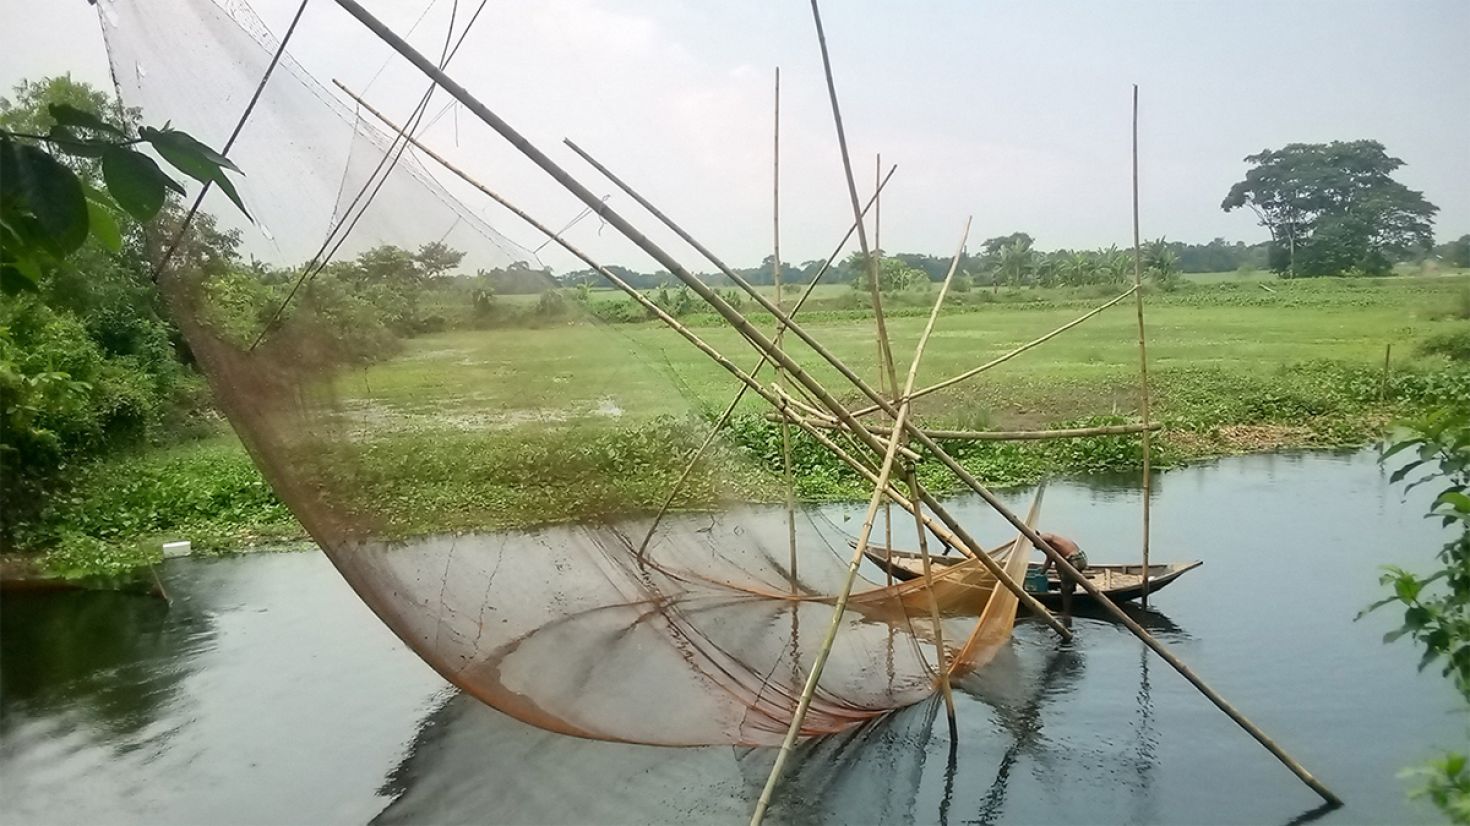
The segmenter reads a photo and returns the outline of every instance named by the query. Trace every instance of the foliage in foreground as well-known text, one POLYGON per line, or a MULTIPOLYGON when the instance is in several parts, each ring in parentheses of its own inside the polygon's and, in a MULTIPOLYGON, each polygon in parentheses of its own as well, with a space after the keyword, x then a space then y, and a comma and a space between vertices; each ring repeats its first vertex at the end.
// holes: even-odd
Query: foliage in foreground
MULTIPOLYGON (((1442 485, 1426 517, 1442 521, 1454 534, 1436 555, 1438 568, 1424 577, 1398 567, 1389 568, 1382 578, 1383 584, 1392 586, 1393 594, 1370 607, 1370 611, 1393 603, 1404 607, 1403 625, 1386 635, 1386 642, 1408 636, 1424 650, 1419 669, 1438 663, 1470 707, 1470 413, 1463 407, 1431 414, 1409 425, 1410 434, 1391 445, 1383 459, 1406 453, 1413 457, 1391 475, 1391 482, 1400 483, 1416 471, 1429 471, 1407 485, 1406 490, 1425 484, 1442 485)), ((1426 796, 1455 823, 1470 824, 1470 764, 1466 754, 1449 752, 1410 772, 1422 782, 1414 794, 1426 796)))
MULTIPOLYGON (((201 384, 177 357, 175 328, 166 320, 143 250, 142 224, 163 217, 176 221, 179 211, 168 195, 184 188, 137 147, 146 144, 175 169, 200 181, 211 181, 239 203, 223 170, 232 164, 178 129, 137 127, 137 112, 126 111, 105 94, 66 78, 19 84, 12 99, 0 99, 0 286, 7 295, 0 307, 0 494, 0 548, 20 544, 21 534, 57 494, 60 480, 79 463, 114 450, 145 444, 181 427, 202 404, 201 384)), ((212 222, 201 215, 202 236, 232 245, 233 237, 212 231, 212 222)))

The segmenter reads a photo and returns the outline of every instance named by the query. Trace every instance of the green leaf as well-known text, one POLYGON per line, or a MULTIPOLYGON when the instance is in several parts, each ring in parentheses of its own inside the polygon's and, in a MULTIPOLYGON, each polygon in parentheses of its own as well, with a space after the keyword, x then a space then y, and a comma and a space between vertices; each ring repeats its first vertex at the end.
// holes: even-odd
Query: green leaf
POLYGON ((1419 439, 1410 439, 1395 443, 1384 452, 1380 458, 1381 463, 1385 461, 1401 451, 1414 446, 1419 443, 1419 439))
POLYGON ((1407 474, 1411 472, 1416 468, 1424 464, 1428 460, 1420 459, 1411 462, 1393 472, 1390 477, 1390 483, 1395 484, 1403 480, 1407 474))
POLYGON ((225 168, 239 171, 230 161, 184 133, 175 131, 162 131, 144 128, 143 134, 166 161, 187 175, 202 183, 217 185, 246 217, 250 216, 233 184, 224 173, 225 168))
POLYGON ((120 129, 106 122, 94 113, 74 107, 64 103, 55 103, 48 106, 48 112, 57 124, 65 126, 77 127, 112 133, 119 135, 123 134, 120 129))
POLYGON ((63 152, 69 155, 84 157, 100 157, 107 144, 84 140, 62 124, 56 124, 51 127, 47 136, 52 140, 52 146, 55 151, 63 152))
POLYGON ((14 261, 7 261, 0 265, 0 290, 6 294, 13 295, 23 291, 34 292, 39 288, 40 272, 39 265, 33 260, 27 258, 14 261))
POLYGON ((112 212, 94 200, 88 198, 87 203, 91 233, 103 247, 112 252, 120 252, 122 241, 121 233, 112 212))
POLYGON ((223 171, 219 170, 215 179, 216 184, 247 218, 254 220, 245 208, 241 199, 232 182, 230 182, 223 171))
POLYGON ((86 238, 88 229, 88 213, 81 183, 73 172, 47 152, 35 146, 7 141, 3 147, 11 156, 5 166, 15 176, 6 183, 19 197, 24 206, 36 220, 42 232, 41 243, 56 254, 65 255, 77 249, 86 238))
POLYGON ((202 161, 213 167, 229 169, 236 172, 240 172, 237 166, 226 157, 184 132, 167 128, 160 130, 144 127, 140 132, 140 136, 154 146, 164 157, 184 171, 202 182, 213 177, 212 175, 202 178, 195 176, 183 167, 174 162, 168 153, 193 160, 185 163, 195 163, 202 161))
POLYGON ((155 161, 139 152, 121 147, 111 147, 103 154, 102 165, 103 176, 110 194, 122 209, 139 221, 149 221, 161 210, 165 197, 165 189, 172 189, 181 194, 185 191, 179 184, 162 171, 155 161))
POLYGON ((1456 490, 1451 490, 1443 493, 1435 500, 1435 506, 1448 505, 1460 512, 1470 512, 1470 497, 1464 493, 1456 490))

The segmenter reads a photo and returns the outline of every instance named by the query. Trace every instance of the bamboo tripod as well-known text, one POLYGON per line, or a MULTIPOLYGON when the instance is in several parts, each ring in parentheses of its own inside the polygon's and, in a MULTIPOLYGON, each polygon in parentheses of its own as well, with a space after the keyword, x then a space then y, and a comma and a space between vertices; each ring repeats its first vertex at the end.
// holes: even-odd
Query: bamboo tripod
MULTIPOLYGON (((1195 673, 1179 658, 1106 597, 1018 515, 1013 512, 910 417, 914 379, 939 303, 916 349, 905 394, 896 405, 863 380, 818 339, 655 208, 584 153, 579 152, 720 269, 784 329, 794 335, 893 422, 887 439, 859 419, 838 397, 721 296, 420 53, 353 0, 335 0, 343 8, 608 223, 691 289, 755 348, 783 371, 794 388, 838 422, 846 435, 883 460, 878 472, 870 476, 865 463, 841 450, 798 412, 792 396, 778 388, 767 388, 666 313, 656 309, 645 297, 639 303, 772 405, 782 415, 832 450, 875 484, 864 531, 870 535, 873 515, 885 498, 912 512, 932 531, 937 523, 924 511, 927 507, 957 546, 982 562, 1001 585, 1066 638, 1071 632, 1039 604, 996 563, 942 504, 915 482, 912 499, 889 482, 903 440, 913 440, 1052 560, 1060 572, 1075 579, 1101 606, 1332 806, 1342 801, 1195 673)), ((786 738, 793 744, 799 733, 803 713, 820 678, 820 666, 814 666, 786 738)), ((839 133, 841 120, 817 4, 811 0, 839 133)), ((783 747, 751 822, 759 823, 769 802, 788 748, 783 747)), ((602 275, 637 301, 642 295, 605 269, 595 266, 602 275)), ((536 227, 591 266, 591 260, 538 222, 536 227)), ((864 240, 860 206, 847 168, 859 239, 864 240)), ((834 630, 845 602, 840 599, 834 614, 834 630)), ((830 636, 819 655, 819 663, 830 648, 830 636)), ((514 210, 522 219, 531 220, 523 211, 514 210)))

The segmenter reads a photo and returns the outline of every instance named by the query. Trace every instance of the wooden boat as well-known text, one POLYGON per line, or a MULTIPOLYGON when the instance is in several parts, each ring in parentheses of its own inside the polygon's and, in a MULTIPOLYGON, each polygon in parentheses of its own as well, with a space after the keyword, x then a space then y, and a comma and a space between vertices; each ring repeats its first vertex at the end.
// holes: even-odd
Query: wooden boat
MULTIPOLYGON (((1115 603, 1138 599, 1143 593, 1142 564, 1090 564, 1085 573, 1089 581, 1115 603)), ((889 550, 880 545, 865 550, 866 557, 882 570, 891 572, 895 580, 905 581, 922 577, 922 557, 917 551, 889 550)), ((1149 566, 1149 591, 1151 595, 1161 590, 1184 574, 1202 565, 1202 560, 1183 563, 1154 564, 1149 566)), ((1028 586, 1027 591, 1048 608, 1061 607, 1060 581, 1054 570, 1048 573, 1048 590, 1042 591, 1028 586)), ((939 569, 962 561, 963 557, 931 554, 931 565, 939 569)), ((1095 602, 1091 595, 1079 588, 1072 599, 1075 607, 1095 602)), ((1027 581, 1034 581, 1035 575, 1042 567, 1041 563, 1032 563, 1028 568, 1032 574, 1027 581)))

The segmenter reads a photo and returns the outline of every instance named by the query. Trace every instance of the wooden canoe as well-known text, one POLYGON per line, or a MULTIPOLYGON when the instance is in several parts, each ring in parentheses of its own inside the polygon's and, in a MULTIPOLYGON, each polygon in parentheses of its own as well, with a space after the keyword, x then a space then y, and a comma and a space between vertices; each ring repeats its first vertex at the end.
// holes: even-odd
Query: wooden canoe
MULTIPOLYGON (((1137 564, 1090 564, 1085 574, 1091 583, 1115 603, 1141 598, 1143 591, 1142 565, 1137 564)), ((891 572, 895 580, 906 581, 922 576, 922 558, 918 552, 899 550, 888 550, 880 545, 865 550, 866 557, 882 570, 891 572)), ((1184 574, 1202 565, 1202 560, 1183 563, 1150 564, 1149 589, 1150 595, 1161 590, 1184 574)), ((1027 590, 1040 602, 1050 608, 1061 606, 1060 580, 1054 571, 1050 571, 1047 591, 1027 590)), ((937 568, 954 564, 964 558, 955 556, 942 556, 931 554, 931 564, 937 568)), ((1079 588, 1073 599, 1074 606, 1086 605, 1094 601, 1090 594, 1079 588)), ((1041 569, 1041 563, 1032 563, 1029 567, 1032 571, 1041 569)))

